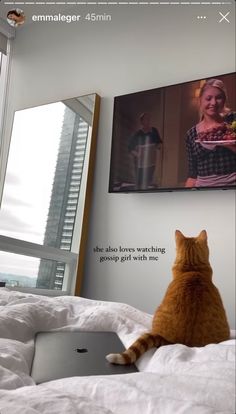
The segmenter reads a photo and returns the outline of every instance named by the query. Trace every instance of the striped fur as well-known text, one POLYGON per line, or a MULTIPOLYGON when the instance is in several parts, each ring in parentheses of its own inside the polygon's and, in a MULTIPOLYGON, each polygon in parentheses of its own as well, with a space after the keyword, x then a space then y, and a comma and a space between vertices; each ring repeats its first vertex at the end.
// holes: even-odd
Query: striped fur
POLYGON ((140 337, 125 351, 121 354, 110 354, 105 357, 110 363, 122 365, 127 365, 136 362, 138 358, 150 349, 154 347, 158 347, 169 343, 158 335, 154 335, 151 333, 145 333, 140 337))
POLYGON ((207 243, 207 234, 205 230, 200 233, 198 237, 185 237, 180 231, 176 230, 175 236, 176 240, 176 258, 172 269, 173 273, 173 279, 168 287, 162 302, 155 312, 152 323, 152 329, 150 333, 146 333, 136 340, 126 351, 121 354, 110 354, 106 357, 109 362, 116 364, 129 364, 133 363, 143 354, 148 350, 154 347, 159 347, 163 345, 179 343, 192 347, 200 346, 204 346, 211 343, 218 343, 229 339, 230 333, 226 315, 220 295, 217 289, 212 282, 212 270, 209 261, 209 251, 207 243))

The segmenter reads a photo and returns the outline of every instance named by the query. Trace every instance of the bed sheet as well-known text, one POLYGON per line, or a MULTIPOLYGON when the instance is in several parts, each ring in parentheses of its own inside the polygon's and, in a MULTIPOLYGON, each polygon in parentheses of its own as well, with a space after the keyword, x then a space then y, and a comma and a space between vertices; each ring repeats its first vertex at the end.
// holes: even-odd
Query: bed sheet
POLYGON ((53 298, 9 291, 5 288, 0 288, 0 414, 42 414, 46 413, 57 414, 183 414, 218 414, 235 414, 235 332, 231 331, 231 339, 219 344, 213 344, 200 348, 190 348, 179 344, 166 346, 148 351, 137 363, 140 372, 132 374, 67 378, 49 382, 36 386, 29 374, 34 353, 34 337, 38 331, 71 330, 84 330, 115 331, 127 348, 141 333, 150 330, 152 316, 129 305, 121 303, 97 301, 78 297, 65 296, 53 298))

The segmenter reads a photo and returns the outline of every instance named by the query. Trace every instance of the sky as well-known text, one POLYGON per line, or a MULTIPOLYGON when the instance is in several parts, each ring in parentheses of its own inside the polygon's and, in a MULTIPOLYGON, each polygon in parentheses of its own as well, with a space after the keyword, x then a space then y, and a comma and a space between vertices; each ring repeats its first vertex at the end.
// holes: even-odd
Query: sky
MULTIPOLYGON (((18 111, 15 114, 12 133, 2 204, 0 211, 0 234, 10 237, 41 244, 43 243, 45 229, 56 163, 65 106, 62 102, 55 103, 18 111)), ((0 273, 10 273, 27 276, 36 277, 39 263, 39 259, 16 255, 11 253, 0 252, 0 273)))

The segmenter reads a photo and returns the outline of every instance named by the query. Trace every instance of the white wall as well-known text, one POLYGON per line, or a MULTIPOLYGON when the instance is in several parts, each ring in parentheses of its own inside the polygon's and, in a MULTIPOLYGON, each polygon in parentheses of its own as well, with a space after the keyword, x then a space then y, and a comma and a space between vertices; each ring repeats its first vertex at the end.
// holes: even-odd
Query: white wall
MULTIPOLYGON (((32 24, 18 30, 14 48, 10 96, 9 120, 12 115, 12 111, 60 99, 96 92, 102 96, 92 213, 82 295, 91 298, 125 302, 152 313, 160 301, 171 278, 171 269, 175 254, 174 231, 179 229, 189 236, 197 235, 204 228, 208 231, 210 251, 215 283, 220 289, 231 325, 234 323, 235 303, 235 195, 233 191, 180 192, 148 194, 108 194, 108 185, 112 124, 113 96, 207 76, 234 71, 235 62, 233 36, 234 30, 233 25, 220 25, 212 16, 207 25, 199 26, 196 9, 176 7, 170 16, 170 9, 163 7, 157 10, 150 6, 142 9, 126 6, 125 10, 121 7, 111 7, 112 22, 65 24, 32 24), (157 262, 99 263, 97 254, 92 251, 97 245, 104 248, 108 245, 130 247, 158 245, 167 249, 157 262), (211 47, 210 53, 206 46, 208 39, 211 47)), ((211 13, 210 6, 204 10, 211 13)))

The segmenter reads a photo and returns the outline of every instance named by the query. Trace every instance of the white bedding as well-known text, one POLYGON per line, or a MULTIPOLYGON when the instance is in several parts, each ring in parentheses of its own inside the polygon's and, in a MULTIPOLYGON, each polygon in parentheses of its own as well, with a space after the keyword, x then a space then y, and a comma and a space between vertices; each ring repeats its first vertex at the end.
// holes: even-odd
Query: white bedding
POLYGON ((151 350, 142 357, 137 365, 140 372, 132 374, 105 376, 79 377, 68 378, 50 382, 36 386, 29 374, 34 351, 34 337, 36 332, 48 330, 75 330, 79 329, 113 331, 117 332, 125 346, 129 345, 142 333, 150 329, 152 316, 125 304, 97 301, 74 297, 63 297, 51 298, 14 292, 1 287, 0 292, 0 414, 88 414, 213 414, 220 413, 235 414, 235 346, 234 331, 231 340, 219 344, 212 344, 202 348, 190 348, 178 344, 151 350))

